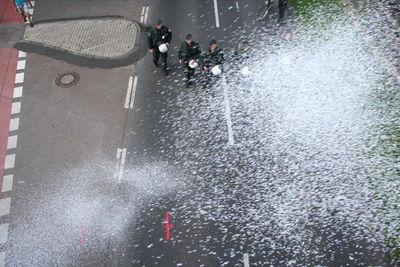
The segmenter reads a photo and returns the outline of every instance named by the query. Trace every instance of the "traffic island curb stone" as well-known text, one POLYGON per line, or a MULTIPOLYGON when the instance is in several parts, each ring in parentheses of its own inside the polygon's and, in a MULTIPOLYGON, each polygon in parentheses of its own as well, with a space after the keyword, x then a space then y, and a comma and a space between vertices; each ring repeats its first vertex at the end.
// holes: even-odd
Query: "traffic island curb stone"
POLYGON ((97 67, 114 67, 132 64, 143 56, 146 51, 142 44, 141 39, 145 38, 145 34, 141 32, 140 26, 137 22, 125 18, 115 17, 94 17, 90 18, 77 18, 71 19, 36 22, 33 28, 27 26, 22 39, 15 43, 14 48, 28 52, 35 52, 72 63, 80 66, 97 67))

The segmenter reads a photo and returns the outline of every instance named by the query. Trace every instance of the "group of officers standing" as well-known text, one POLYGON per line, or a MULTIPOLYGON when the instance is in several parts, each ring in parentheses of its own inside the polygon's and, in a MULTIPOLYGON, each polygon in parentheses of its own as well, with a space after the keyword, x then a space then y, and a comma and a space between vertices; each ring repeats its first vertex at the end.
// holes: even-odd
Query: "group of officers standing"
MULTIPOLYGON (((191 34, 187 34, 184 41, 180 45, 178 52, 178 59, 184 71, 186 77, 185 84, 187 88, 194 83, 192 80, 196 69, 202 68, 204 72, 204 76, 201 82, 204 88, 207 86, 213 78, 213 76, 218 76, 221 74, 225 60, 225 56, 223 50, 218 45, 217 41, 213 39, 209 42, 209 46, 204 52, 200 47, 199 43, 195 42, 191 34)), ((161 68, 167 76, 169 69, 167 63, 168 51, 172 38, 172 32, 167 26, 163 25, 161 20, 157 20, 156 25, 150 29, 148 37, 148 44, 150 52, 153 54, 153 62, 156 66, 161 68), (161 65, 159 65, 160 57, 161 59, 161 65)), ((240 56, 241 52, 237 52, 236 55, 240 56)), ((246 51, 249 49, 247 48, 241 51, 246 51)))

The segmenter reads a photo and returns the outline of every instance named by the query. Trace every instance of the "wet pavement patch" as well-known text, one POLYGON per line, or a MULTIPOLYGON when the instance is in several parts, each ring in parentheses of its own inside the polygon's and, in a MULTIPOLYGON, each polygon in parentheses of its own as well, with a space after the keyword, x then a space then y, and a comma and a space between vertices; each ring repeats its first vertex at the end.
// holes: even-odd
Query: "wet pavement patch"
POLYGON ((66 88, 71 87, 75 85, 79 82, 80 78, 80 76, 78 73, 74 72, 66 72, 58 75, 55 81, 56 84, 61 87, 66 88))

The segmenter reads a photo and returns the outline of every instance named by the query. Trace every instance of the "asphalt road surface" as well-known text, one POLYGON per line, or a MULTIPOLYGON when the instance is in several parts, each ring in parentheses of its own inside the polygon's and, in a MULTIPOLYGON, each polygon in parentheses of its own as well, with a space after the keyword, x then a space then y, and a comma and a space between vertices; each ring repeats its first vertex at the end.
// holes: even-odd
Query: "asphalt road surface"
MULTIPOLYGON (((226 92, 198 87, 184 88, 183 72, 178 63, 177 48, 188 32, 205 49, 211 39, 216 39, 227 55, 232 53, 243 40, 253 40, 264 34, 277 38, 282 37, 274 31, 286 25, 277 26, 277 2, 271 9, 271 16, 262 21, 256 21, 256 15, 263 1, 206 0, 104 1, 43 1, 36 6, 34 18, 48 19, 92 16, 119 15, 150 25, 159 17, 173 32, 172 48, 169 54, 170 73, 167 77, 153 65, 150 53, 130 66, 105 70, 79 67, 34 54, 28 54, 21 122, 15 179, 15 189, 12 196, 12 226, 9 233, 10 247, 7 252, 7 265, 12 266, 227 266, 289 266, 292 251, 285 250, 284 242, 277 248, 261 244, 274 230, 273 224, 263 233, 242 230, 243 214, 237 214, 237 220, 223 219, 230 206, 236 208, 244 203, 251 208, 249 196, 254 188, 247 187, 240 172, 257 176, 257 169, 247 169, 246 163, 255 159, 245 157, 243 147, 234 141, 249 138, 238 131, 232 133, 230 128, 239 120, 234 110, 230 113, 226 92), (81 74, 80 84, 76 88, 62 89, 55 86, 54 81, 57 74, 66 71, 75 71, 81 74), (189 119, 204 114, 210 117, 200 122, 189 119), (190 130, 200 128, 202 135, 190 130)), ((342 247, 327 247, 321 258, 311 256, 296 265, 351 266, 348 254, 357 252, 359 243, 342 247)), ((382 261, 371 258, 371 265, 382 261)))

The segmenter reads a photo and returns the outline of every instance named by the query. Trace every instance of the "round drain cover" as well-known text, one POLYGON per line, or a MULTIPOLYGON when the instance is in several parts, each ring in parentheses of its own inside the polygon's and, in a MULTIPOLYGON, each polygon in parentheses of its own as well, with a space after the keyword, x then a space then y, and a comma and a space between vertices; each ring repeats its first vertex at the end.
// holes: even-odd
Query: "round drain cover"
POLYGON ((66 88, 67 87, 71 87, 75 85, 79 82, 80 77, 78 73, 74 72, 65 72, 67 73, 63 73, 57 76, 57 78, 55 81, 55 82, 58 86, 66 88))

